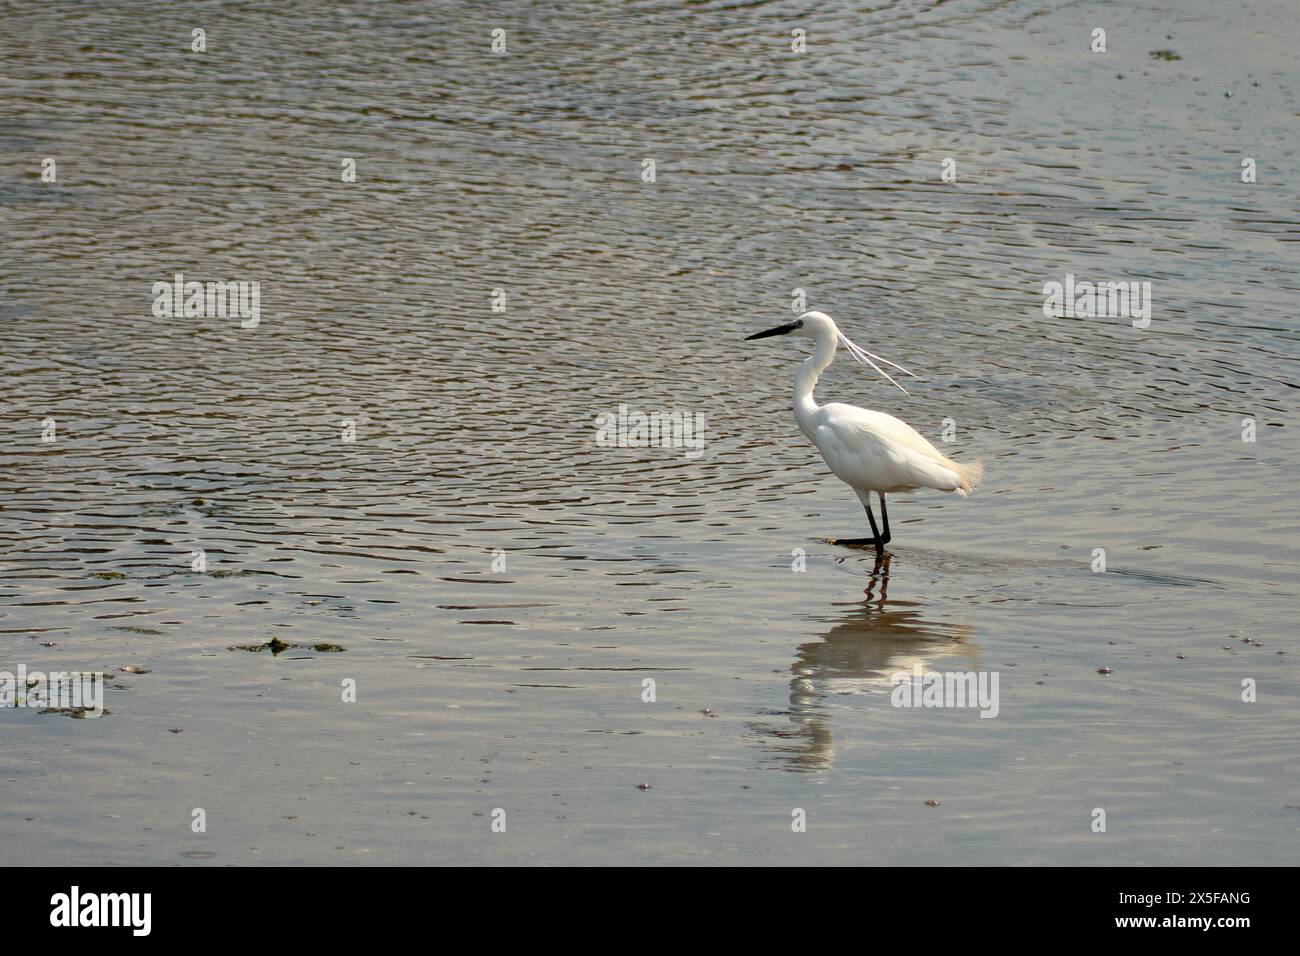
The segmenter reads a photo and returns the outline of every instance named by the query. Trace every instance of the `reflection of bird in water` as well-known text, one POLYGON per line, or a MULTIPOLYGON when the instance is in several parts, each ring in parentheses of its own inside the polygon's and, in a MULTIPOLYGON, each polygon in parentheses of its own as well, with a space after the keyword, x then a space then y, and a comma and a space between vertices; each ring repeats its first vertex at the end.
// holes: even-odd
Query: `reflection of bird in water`
POLYGON ((924 671, 932 660, 959 655, 973 658, 974 649, 963 643, 971 631, 967 625, 927 622, 919 602, 887 599, 890 554, 878 556, 862 601, 853 603, 822 638, 799 646, 792 669, 789 715, 797 728, 792 731, 769 731, 784 739, 773 749, 791 764, 790 769, 810 771, 828 768, 833 760, 833 743, 826 701, 835 695, 879 693, 881 702, 888 705, 891 675, 920 664, 924 671))

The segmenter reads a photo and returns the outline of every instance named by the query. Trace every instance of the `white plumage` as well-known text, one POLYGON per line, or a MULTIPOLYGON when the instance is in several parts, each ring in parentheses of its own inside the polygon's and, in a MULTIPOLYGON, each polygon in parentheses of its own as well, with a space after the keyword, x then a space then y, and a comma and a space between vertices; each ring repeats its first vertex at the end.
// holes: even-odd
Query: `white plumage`
POLYGON ((978 467, 965 467, 940 453, 931 443, 911 427, 894 416, 841 403, 830 403, 817 408, 806 426, 800 422, 806 435, 812 440, 835 475, 855 489, 883 493, 908 491, 923 487, 966 495, 979 481, 978 467))
POLYGON ((854 489, 867 511, 874 537, 845 543, 872 543, 879 552, 890 537, 884 494, 926 488, 967 495, 983 477, 980 464, 964 465, 942 454, 916 430, 894 416, 841 403, 817 404, 813 394, 819 375, 832 363, 838 342, 858 360, 874 368, 897 386, 893 378, 875 363, 880 362, 911 376, 906 369, 856 346, 846 338, 827 314, 814 311, 802 314, 795 322, 748 337, 754 339, 789 333, 815 339, 814 354, 802 362, 795 377, 795 415, 802 432, 814 443, 833 473, 854 489), (886 530, 879 532, 871 510, 870 493, 874 491, 879 495, 886 530))

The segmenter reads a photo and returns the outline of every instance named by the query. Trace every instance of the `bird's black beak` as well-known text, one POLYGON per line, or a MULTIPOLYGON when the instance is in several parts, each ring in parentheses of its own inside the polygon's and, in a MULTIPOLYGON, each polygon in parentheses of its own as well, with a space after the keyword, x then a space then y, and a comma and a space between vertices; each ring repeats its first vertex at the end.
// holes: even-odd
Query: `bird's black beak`
POLYGON ((760 339, 773 336, 787 334, 800 327, 802 321, 796 321, 754 334, 746 337, 745 341, 760 339))

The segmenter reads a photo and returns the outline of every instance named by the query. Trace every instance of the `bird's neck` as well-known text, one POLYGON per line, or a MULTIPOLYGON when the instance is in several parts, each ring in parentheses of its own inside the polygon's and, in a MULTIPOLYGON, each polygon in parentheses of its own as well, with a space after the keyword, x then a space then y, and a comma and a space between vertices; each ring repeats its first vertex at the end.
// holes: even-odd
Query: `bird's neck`
POLYGON ((836 351, 836 345, 834 334, 818 336, 814 353, 800 364, 794 380, 794 400, 796 420, 807 435, 809 430, 811 417, 819 408, 814 396, 814 390, 820 375, 832 362, 836 351))

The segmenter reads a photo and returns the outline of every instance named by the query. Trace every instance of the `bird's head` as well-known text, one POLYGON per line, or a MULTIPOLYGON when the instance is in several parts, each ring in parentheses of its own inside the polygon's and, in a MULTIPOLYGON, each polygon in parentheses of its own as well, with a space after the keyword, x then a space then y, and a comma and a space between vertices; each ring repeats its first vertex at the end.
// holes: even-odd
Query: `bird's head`
POLYGON ((828 342, 832 345, 825 363, 833 356, 835 343, 842 345, 860 363, 871 367, 906 394, 906 390, 876 363, 880 362, 910 376, 915 374, 900 366, 854 344, 839 330, 830 316, 818 311, 810 311, 802 314, 795 321, 748 336, 746 341, 781 335, 795 335, 813 339, 819 343, 828 342))
POLYGON ((810 311, 802 314, 795 321, 748 336, 745 341, 754 340, 780 335, 795 335, 815 339, 827 334, 833 339, 838 336, 838 329, 830 316, 818 311, 810 311))

